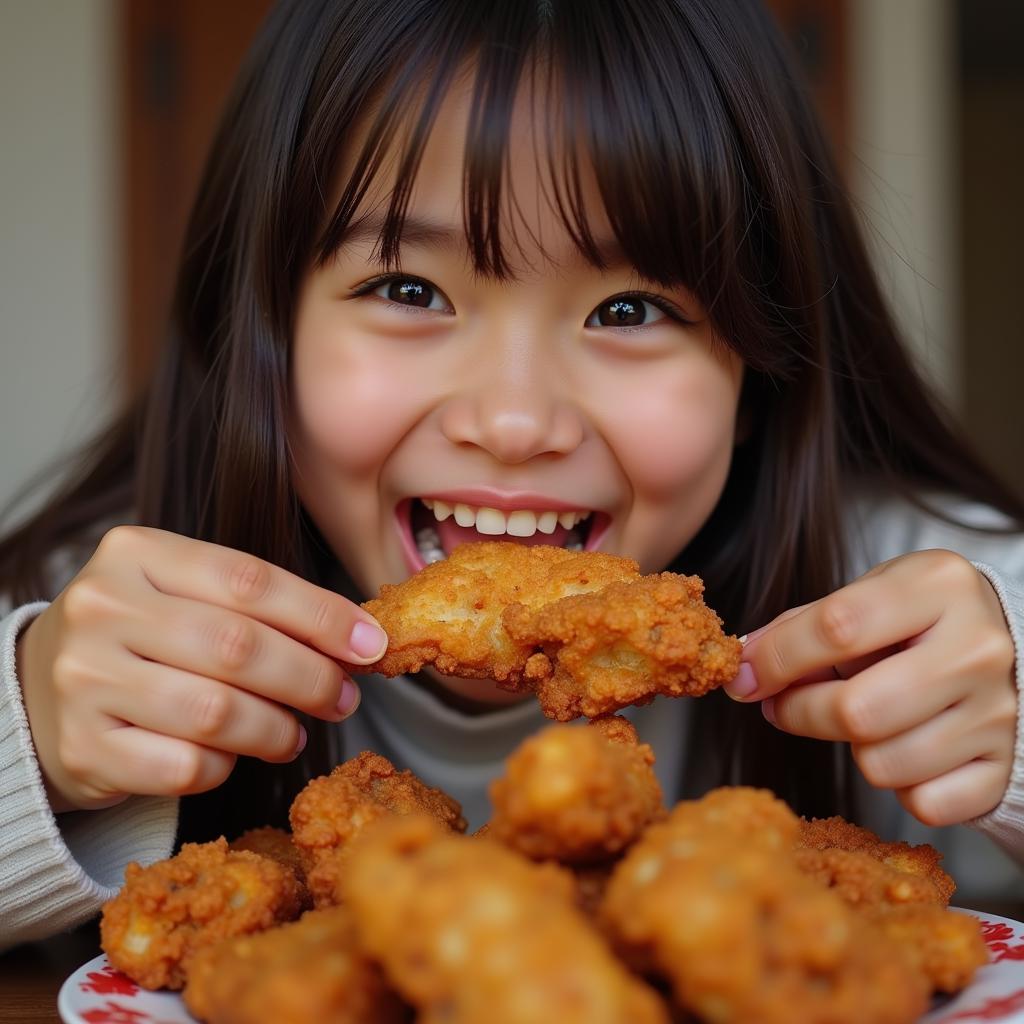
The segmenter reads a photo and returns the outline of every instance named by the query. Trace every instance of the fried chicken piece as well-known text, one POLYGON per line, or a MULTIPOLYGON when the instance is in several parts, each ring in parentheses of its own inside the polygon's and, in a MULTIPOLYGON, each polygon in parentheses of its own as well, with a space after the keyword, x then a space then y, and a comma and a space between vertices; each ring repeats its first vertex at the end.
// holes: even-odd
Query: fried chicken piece
POLYGON ((181 989, 191 959, 199 949, 228 937, 260 931, 299 915, 303 894, 293 871, 275 861, 252 852, 230 850, 224 837, 206 844, 184 844, 178 855, 145 868, 133 862, 127 866, 123 889, 102 907, 101 944, 112 965, 146 988, 181 989))
POLYGON ((909 957, 834 894, 795 868, 790 850, 799 824, 787 807, 766 792, 739 788, 716 791, 703 800, 678 804, 665 822, 653 825, 622 859, 609 882, 600 915, 626 961, 668 980, 679 1006, 711 1024, 847 1024, 910 1024, 928 1007, 928 985, 909 957))
POLYGON ((954 881, 939 865, 943 855, 929 844, 913 845, 903 842, 885 842, 867 828, 851 824, 839 816, 801 821, 798 846, 819 850, 836 849, 851 851, 861 851, 901 872, 927 879, 935 889, 938 901, 947 906, 956 887, 954 881))
MULTIPOLYGON (((947 889, 938 889, 932 876, 908 872, 876 858, 866 847, 856 850, 803 848, 798 846, 793 852, 800 871, 826 886, 907 951, 934 989, 946 992, 956 991, 968 984, 977 968, 987 962, 987 950, 976 918, 946 910, 947 889)), ((911 848, 912 857, 896 858, 897 863, 921 864, 911 848)), ((850 835, 868 831, 849 825, 850 835)), ((879 841, 869 849, 878 850, 888 845, 879 841)), ((923 863, 933 864, 927 855, 923 863)))
POLYGON ((970 984, 977 969, 985 965, 989 958, 978 920, 973 916, 930 903, 917 903, 876 907, 866 911, 867 915, 882 932, 907 952, 935 990, 947 993, 959 991, 970 984))
POLYGON ((338 766, 328 775, 313 780, 300 792, 291 805, 290 816, 294 842, 306 868, 307 884, 316 907, 334 906, 340 901, 339 882, 343 873, 348 842, 366 825, 380 817, 418 812, 427 814, 449 830, 463 832, 467 826, 459 804, 440 790, 428 786, 409 771, 399 771, 386 757, 366 751, 338 766))
POLYGON ((408 1020, 408 1012, 396 995, 388 988, 379 969, 357 946, 351 914, 343 908, 309 911, 299 920, 256 935, 240 936, 200 950, 191 962, 183 998, 190 1013, 209 1024, 309 1024, 399 1024, 408 1020))
POLYGON ((548 546, 527 547, 509 542, 461 544, 446 560, 429 565, 399 586, 384 585, 378 598, 364 604, 389 634, 389 648, 371 670, 390 676, 416 671, 428 663, 449 676, 493 679, 506 690, 535 690, 546 716, 562 721, 611 713, 627 705, 648 703, 658 694, 698 696, 732 679, 739 667, 740 642, 722 633, 720 618, 703 604, 701 580, 667 573, 642 578, 636 561, 600 552, 575 552, 548 546))
POLYGON ((346 905, 352 909, 362 947, 381 962, 392 985, 419 1010, 419 1024, 534 1024, 538 1021, 556 1021, 560 1024, 668 1024, 668 1012, 656 994, 619 964, 574 904, 572 877, 552 864, 535 865, 485 836, 469 838, 447 833, 427 818, 412 816, 374 823, 353 845, 342 885, 346 905))
POLYGON ((529 738, 507 759, 505 775, 491 783, 490 793, 493 809, 489 835, 534 860, 552 859, 569 865, 606 861, 628 847, 651 821, 664 815, 662 793, 652 768, 654 753, 648 744, 639 744, 635 728, 624 718, 598 719, 585 728, 554 724, 529 738))

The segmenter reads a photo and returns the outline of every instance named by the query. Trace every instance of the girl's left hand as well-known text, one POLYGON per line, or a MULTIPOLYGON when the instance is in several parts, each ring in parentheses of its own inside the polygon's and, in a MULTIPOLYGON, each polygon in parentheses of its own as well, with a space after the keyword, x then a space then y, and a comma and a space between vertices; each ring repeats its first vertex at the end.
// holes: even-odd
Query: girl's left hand
POLYGON ((794 734, 850 743, 854 758, 869 784, 894 790, 905 808, 925 824, 939 826, 962 822, 987 813, 999 805, 1009 781, 1014 756, 1017 710, 1013 642, 999 601, 989 582, 965 559, 951 551, 931 550, 908 554, 882 564, 850 584, 816 602, 786 612, 748 637, 738 678, 725 689, 743 702, 762 700, 765 717, 777 727, 794 734))

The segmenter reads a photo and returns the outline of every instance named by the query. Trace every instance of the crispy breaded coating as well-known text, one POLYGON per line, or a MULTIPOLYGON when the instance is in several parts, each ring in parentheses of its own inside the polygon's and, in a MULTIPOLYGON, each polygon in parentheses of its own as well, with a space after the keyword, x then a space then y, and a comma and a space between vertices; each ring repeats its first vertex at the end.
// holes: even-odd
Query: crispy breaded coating
POLYGON ((445 560, 428 565, 402 584, 382 586, 379 597, 362 605, 381 623, 390 640, 383 659, 368 668, 389 677, 414 672, 429 663, 445 674, 469 678, 490 678, 510 689, 521 689, 526 660, 537 650, 535 644, 514 642, 501 623, 506 607, 517 602, 532 610, 568 596, 599 590, 614 581, 639 578, 639 567, 634 561, 607 554, 575 552, 552 546, 527 546, 498 541, 459 545, 445 560))
POLYGON ((493 810, 489 832, 493 838, 535 860, 553 859, 570 865, 605 861, 625 850, 651 821, 664 815, 661 789, 653 771, 654 753, 648 744, 638 744, 636 730, 626 719, 598 720, 584 728, 555 724, 526 739, 506 761, 505 775, 491 783, 490 794, 493 810))
POLYGON ((801 821, 798 846, 820 850, 833 849, 863 852, 899 871, 927 879, 935 888, 940 902, 947 905, 956 887, 953 879, 939 866, 943 855, 929 844, 913 845, 903 842, 885 842, 867 828, 851 824, 839 816, 801 821))
POLYGON ((332 777, 347 779, 368 798, 396 814, 423 812, 455 831, 465 831, 466 825, 459 803, 442 791, 423 782, 411 771, 397 769, 385 756, 365 751, 333 768, 332 777))
POLYGON ((353 844, 342 886, 345 902, 353 912, 361 945, 381 962, 391 984, 418 1010, 419 1024, 535 1024, 541 1020, 569 1024, 668 1024, 668 1013, 657 995, 620 965, 574 904, 574 885, 567 873, 552 864, 535 865, 487 837, 464 837, 447 833, 428 818, 409 816, 376 823, 353 844))
POLYGON ((910 1024, 927 1008, 928 984, 912 962, 891 942, 823 886, 796 870, 790 851, 798 827, 796 817, 769 793, 742 788, 713 792, 706 800, 678 804, 665 822, 653 825, 613 870, 599 914, 627 961, 670 982, 678 1006, 711 1024, 910 1024))
POLYGON ((674 834, 704 832, 711 835, 729 836, 737 841, 756 844, 764 849, 782 854, 790 850, 799 830, 799 821, 785 802, 766 790, 737 786, 720 788, 710 791, 700 799, 678 803, 671 812, 674 834))
POLYGON ((238 937, 201 950, 192 960, 183 997, 189 1012, 208 1024, 398 1024, 408 1020, 408 1011, 386 984, 378 967, 357 947, 351 915, 343 908, 309 911, 300 920, 258 934, 238 937))
POLYGON ((937 991, 951 993, 958 991, 970 984, 977 969, 985 965, 990 957, 977 918, 933 903, 916 903, 868 908, 865 912, 875 925, 907 954, 937 991))
MULTIPOLYGON (((949 878, 936 865, 930 854, 918 855, 918 848, 908 847, 909 857, 898 849, 893 861, 877 858, 888 845, 877 840, 854 850, 834 848, 819 849, 797 846, 793 852, 798 869, 827 887, 907 951, 935 990, 955 992, 969 983, 977 968, 987 962, 987 952, 977 919, 946 909, 948 886, 938 887, 934 881, 949 878), (927 865, 932 869, 928 874, 907 872, 894 864, 927 865)), ((873 834, 864 829, 831 820, 828 832, 855 842, 873 834)), ((822 833, 815 831, 811 834, 820 839, 822 833)))
POLYGON ((855 907, 873 907, 914 903, 927 903, 944 904, 937 889, 930 879, 899 870, 875 858, 862 849, 854 851, 830 848, 822 850, 803 848, 798 845, 794 850, 795 861, 799 869, 833 890, 848 904, 855 907))
POLYGON ((104 905, 100 927, 102 948, 113 965, 145 988, 182 988, 191 958, 201 949, 228 937, 260 931, 299 915, 303 893, 293 871, 273 860, 248 851, 230 851, 224 837, 207 844, 184 844, 179 855, 144 868, 133 862, 126 868, 125 883, 118 895, 104 905))
POLYGON ((340 901, 339 882, 344 870, 348 842, 367 824, 381 817, 418 812, 428 814, 447 829, 462 832, 467 827, 459 804, 440 790, 426 785, 411 772, 397 770, 389 760, 377 754, 366 751, 338 766, 328 775, 312 780, 296 797, 289 809, 293 840, 301 855, 306 869, 306 882, 316 907, 335 906, 340 901))
POLYGON ((664 573, 631 581, 611 584, 598 593, 570 597, 533 611, 520 605, 510 606, 503 620, 507 631, 517 642, 534 644, 542 650, 527 662, 526 679, 535 689, 545 714, 563 722, 582 715, 594 717, 631 705, 647 704, 656 696, 699 696, 731 680, 738 670, 741 646, 736 638, 723 635, 721 619, 703 603, 703 582, 697 577, 664 573))
POLYGON ((627 705, 649 703, 657 694, 698 696, 732 679, 738 670, 741 646, 737 638, 723 635, 720 618, 703 603, 703 583, 697 578, 666 573, 643 578, 635 561, 601 552, 574 552, 547 546, 524 547, 507 541, 459 545, 446 560, 431 564, 400 585, 383 587, 379 597, 364 604, 389 634, 388 650, 370 670, 391 676, 417 671, 425 664, 451 676, 492 679, 507 690, 535 690, 546 716, 562 721, 611 713, 627 705))

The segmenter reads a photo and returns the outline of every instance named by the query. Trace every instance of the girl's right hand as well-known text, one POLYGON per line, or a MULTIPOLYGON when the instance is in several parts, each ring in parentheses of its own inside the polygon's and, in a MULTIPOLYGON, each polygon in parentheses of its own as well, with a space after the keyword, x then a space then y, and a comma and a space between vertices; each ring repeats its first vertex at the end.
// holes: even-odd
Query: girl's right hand
POLYGON ((56 599, 25 631, 18 642, 18 671, 38 760, 54 812, 109 806, 132 794, 182 795, 212 789, 227 778, 239 753, 278 763, 292 760, 304 747, 306 733, 288 707, 337 723, 351 713, 358 701, 358 688, 337 662, 372 663, 382 655, 388 639, 373 618, 347 600, 253 556, 156 529, 119 526, 106 534, 92 558, 56 599))

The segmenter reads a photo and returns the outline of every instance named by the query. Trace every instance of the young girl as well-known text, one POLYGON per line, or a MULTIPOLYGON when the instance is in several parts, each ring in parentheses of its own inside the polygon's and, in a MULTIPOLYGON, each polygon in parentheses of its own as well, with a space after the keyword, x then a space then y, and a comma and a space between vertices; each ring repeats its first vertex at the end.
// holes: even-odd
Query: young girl
MULTIPOLYGON (((969 883, 985 834, 1019 857, 1024 853, 1024 765, 1014 663, 1024 632, 1024 508, 968 451, 913 369, 880 296, 847 198, 777 30, 754 0, 507 1, 285 0, 270 16, 243 69, 210 156, 190 224, 164 358, 146 394, 85 454, 80 471, 39 514, 1 543, 3 702, 0 720, 0 939, 7 944, 50 933, 90 916, 119 883, 126 861, 166 857, 174 844, 279 823, 302 781, 369 747, 460 798, 473 825, 487 818, 486 787, 511 749, 543 723, 535 703, 476 680, 366 680, 361 692, 338 662, 372 663, 387 639, 356 603, 466 540, 505 535, 522 543, 578 544, 635 557, 644 569, 699 573, 728 630, 748 634, 742 671, 727 693, 630 709, 672 801, 729 782, 772 787, 804 815, 846 814, 893 837, 934 838, 925 827, 969 823, 945 841, 954 874, 969 883)), ((1020 881, 1008 862, 983 861, 986 876, 1020 881)))

